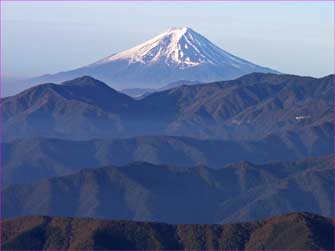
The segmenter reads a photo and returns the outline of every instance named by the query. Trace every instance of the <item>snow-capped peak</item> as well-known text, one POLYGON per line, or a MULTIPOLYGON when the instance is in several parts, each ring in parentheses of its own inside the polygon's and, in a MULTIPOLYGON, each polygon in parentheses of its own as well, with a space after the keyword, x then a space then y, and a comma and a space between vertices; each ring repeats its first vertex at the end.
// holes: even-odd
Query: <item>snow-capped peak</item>
POLYGON ((159 88, 169 83, 182 80, 197 81, 204 83, 234 79, 253 72, 279 73, 269 68, 262 67, 232 55, 220 48, 192 29, 185 27, 179 28, 171 28, 159 35, 137 46, 119 53, 114 54, 99 61, 70 71, 59 73, 44 77, 44 82, 51 81, 58 82, 78 77, 85 75, 91 76, 108 83, 115 88, 123 89, 136 88, 159 88))
POLYGON ((97 62, 95 65, 98 65, 120 60, 126 61, 130 64, 138 63, 147 65, 156 64, 162 64, 183 69, 196 66, 203 64, 209 64, 213 65, 228 64, 236 68, 240 68, 241 64, 247 64, 250 66, 251 63, 234 56, 228 53, 212 43, 204 37, 190 28, 186 27, 179 28, 172 28, 149 40, 137 46, 130 49, 111 56, 97 62))

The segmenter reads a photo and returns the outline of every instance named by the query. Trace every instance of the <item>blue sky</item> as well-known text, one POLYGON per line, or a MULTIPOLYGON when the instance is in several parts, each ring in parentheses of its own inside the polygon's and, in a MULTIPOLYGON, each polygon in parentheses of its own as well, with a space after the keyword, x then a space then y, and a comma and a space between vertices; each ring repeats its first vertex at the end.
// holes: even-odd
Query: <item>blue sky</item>
POLYGON ((188 26, 200 33, 216 44, 233 54, 261 65, 273 68, 282 72, 302 75, 321 76, 333 73, 334 47, 333 2, 178 2, 94 2, 2 2, 1 22, 2 26, 2 64, 4 76, 25 77, 57 72, 71 69, 94 62, 111 54, 127 49, 160 33, 171 27, 188 26))

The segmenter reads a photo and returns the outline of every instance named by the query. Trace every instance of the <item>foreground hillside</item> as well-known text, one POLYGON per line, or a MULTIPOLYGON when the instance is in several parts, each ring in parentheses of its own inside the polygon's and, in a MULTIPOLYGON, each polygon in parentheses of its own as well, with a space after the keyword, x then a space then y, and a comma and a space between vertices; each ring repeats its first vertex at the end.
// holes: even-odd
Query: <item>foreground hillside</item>
POLYGON ((179 249, 192 250, 260 250, 264 249, 271 250, 333 250, 334 225, 331 219, 308 213, 293 213, 256 222, 221 225, 171 225, 159 223, 120 221, 111 221, 83 218, 71 218, 34 216, 5 220, 3 224, 2 248, 18 250, 22 249, 29 250, 64 250, 69 249, 94 250, 109 249, 120 250, 124 249, 129 250, 139 249, 150 250, 166 249, 175 250, 179 249))
POLYGON ((140 162, 118 167, 113 167, 86 169, 71 175, 44 180, 36 183, 23 185, 10 185, 3 191, 3 217, 13 217, 31 215, 46 215, 78 217, 96 217, 108 219, 115 219, 166 222, 175 224, 184 223, 227 223, 259 219, 291 212, 298 212, 307 211, 330 217, 333 212, 333 159, 329 157, 314 159, 308 159, 292 162, 273 162, 262 165, 258 165, 248 162, 241 162, 228 165, 220 169, 210 169, 203 166, 189 167, 182 167, 158 165, 140 162))

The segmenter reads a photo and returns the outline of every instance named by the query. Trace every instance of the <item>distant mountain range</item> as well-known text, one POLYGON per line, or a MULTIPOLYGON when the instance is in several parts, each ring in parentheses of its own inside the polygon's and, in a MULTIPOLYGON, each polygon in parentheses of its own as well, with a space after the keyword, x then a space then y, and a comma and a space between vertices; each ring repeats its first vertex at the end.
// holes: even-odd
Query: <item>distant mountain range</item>
POLYGON ((278 73, 278 72, 268 68, 262 67, 235 56, 223 50, 198 33, 191 29, 186 27, 180 28, 172 28, 165 32, 141 44, 130 49, 107 57, 92 64, 69 71, 46 75, 28 80, 31 83, 60 82, 87 75, 97 78, 107 83, 114 88, 118 89, 141 88, 159 88, 168 83, 175 82, 181 80, 208 82, 233 79, 253 72, 278 73))
POLYGON ((321 156, 333 153, 333 142, 331 138, 318 138, 317 144, 310 144, 310 141, 297 141, 291 134, 284 136, 278 136, 272 135, 258 141, 201 140, 193 138, 165 136, 140 136, 126 139, 75 141, 67 140, 42 138, 34 139, 22 139, 2 144, 3 181, 4 185, 19 183, 29 183, 39 181, 43 179, 70 174, 85 168, 94 168, 113 165, 125 165, 135 161, 148 162, 155 164, 186 166, 204 165, 215 169, 222 168, 227 164, 244 160, 260 164, 273 160, 295 160, 310 156, 321 156))
POLYGON ((259 140, 272 134, 282 137, 288 137, 297 144, 309 145, 314 149, 329 147, 321 142, 333 140, 333 75, 318 79, 298 76, 254 73, 235 80, 197 85, 183 86, 151 94, 139 100, 134 99, 111 88, 102 82, 87 76, 65 82, 61 85, 55 84, 44 84, 36 86, 16 95, 2 99, 3 119, 3 133, 5 141, 18 138, 47 137, 82 140, 81 139, 130 137, 140 135, 156 134, 196 137, 206 139, 251 140, 259 140))
POLYGON ((29 79, 21 87, 35 85, 15 95, 1 98, 3 187, 2 192, 1 215, 3 219, 1 244, 3 249, 24 250, 91 250, 118 250, 127 249, 150 250, 164 249, 173 250, 244 250, 334 250, 334 221, 324 217, 334 217, 334 75, 317 78, 282 74, 272 69, 260 66, 235 56, 220 48, 192 29, 184 27, 171 29, 137 46, 77 69, 29 79))
POLYGON ((124 89, 119 92, 121 92, 128 95, 128 96, 140 98, 146 95, 148 95, 155 92, 163 91, 178 87, 185 85, 195 85, 202 84, 202 83, 198 81, 193 81, 182 80, 174 82, 173 82, 166 85, 162 87, 155 89, 151 88, 140 88, 124 89))
POLYGON ((174 225, 146 222, 112 221, 83 218, 44 217, 40 216, 10 219, 3 222, 2 231, 2 250, 111 250, 334 250, 334 220, 309 213, 292 213, 286 215, 255 222, 224 225, 174 225))
POLYGON ((3 190, 3 218, 32 215, 67 216, 92 217, 98 218, 165 222, 170 223, 227 223, 261 219, 290 212, 299 212, 306 211, 332 217, 333 211, 333 197, 334 193, 333 182, 333 157, 325 157, 316 159, 308 159, 292 162, 271 162, 260 166, 249 162, 240 162, 228 165, 220 169, 210 169, 203 166, 189 167, 177 167, 169 165, 157 165, 141 162, 133 163, 120 167, 111 167, 88 169, 83 170, 71 175, 49 179, 30 184, 11 185, 3 190))

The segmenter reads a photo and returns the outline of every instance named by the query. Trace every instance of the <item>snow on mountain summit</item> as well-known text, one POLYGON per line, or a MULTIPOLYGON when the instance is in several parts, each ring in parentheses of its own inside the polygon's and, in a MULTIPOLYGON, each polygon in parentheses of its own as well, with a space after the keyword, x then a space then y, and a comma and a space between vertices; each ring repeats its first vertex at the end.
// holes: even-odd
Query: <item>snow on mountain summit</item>
POLYGON ((279 73, 271 69, 260 66, 235 56, 222 49, 197 32, 190 28, 184 27, 179 28, 172 28, 145 42, 127 50, 117 53, 91 64, 73 70, 42 76, 29 81, 37 83, 50 82, 61 82, 87 75, 100 80, 119 90, 133 88, 159 88, 169 83, 176 82, 181 80, 194 81, 205 83, 233 79, 253 72, 274 73, 279 73))
POLYGON ((177 66, 182 69, 183 68, 193 67, 202 64, 208 64, 217 65, 222 63, 231 65, 240 68, 239 64, 251 64, 248 62, 232 55, 218 47, 201 35, 190 28, 186 27, 181 28, 172 28, 149 40, 137 46, 99 61, 95 64, 103 64, 118 60, 126 60, 130 64, 134 63, 151 64, 165 64, 171 66, 177 66))

